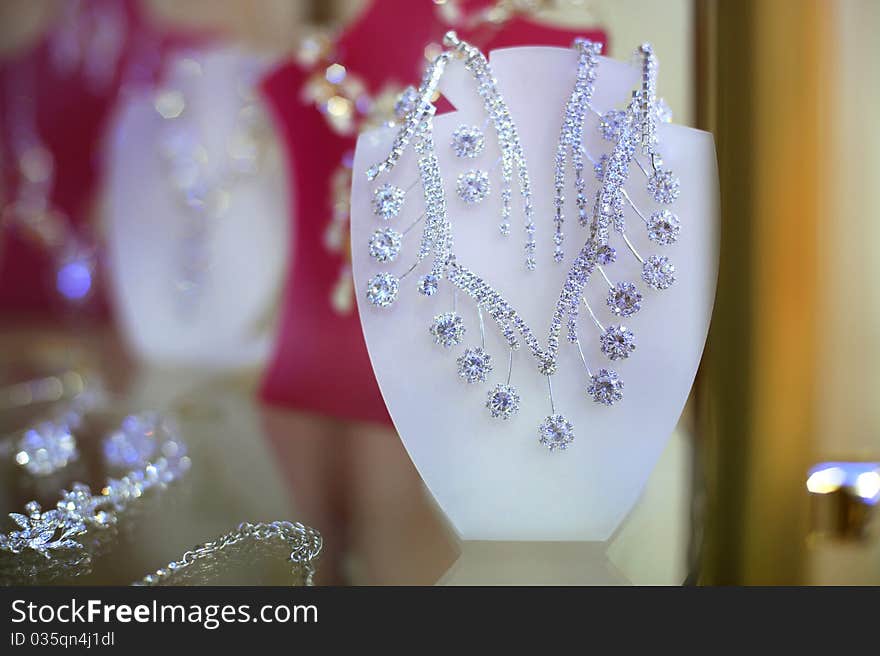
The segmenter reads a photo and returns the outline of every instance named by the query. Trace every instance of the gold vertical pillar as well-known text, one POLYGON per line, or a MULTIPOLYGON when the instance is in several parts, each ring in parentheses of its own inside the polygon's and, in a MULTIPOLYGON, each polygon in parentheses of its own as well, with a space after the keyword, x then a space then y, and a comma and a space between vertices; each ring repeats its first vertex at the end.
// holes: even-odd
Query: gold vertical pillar
POLYGON ((820 0, 705 0, 698 3, 698 56, 707 58, 698 68, 700 82, 699 124, 715 133, 718 150, 722 215, 721 265, 715 313, 701 379, 702 448, 700 465, 706 476, 707 499, 701 581, 710 584, 791 584, 803 582, 808 511, 804 480, 814 450, 819 302, 817 282, 819 225, 825 219, 823 191, 827 155, 822 126, 828 94, 828 5, 820 0))

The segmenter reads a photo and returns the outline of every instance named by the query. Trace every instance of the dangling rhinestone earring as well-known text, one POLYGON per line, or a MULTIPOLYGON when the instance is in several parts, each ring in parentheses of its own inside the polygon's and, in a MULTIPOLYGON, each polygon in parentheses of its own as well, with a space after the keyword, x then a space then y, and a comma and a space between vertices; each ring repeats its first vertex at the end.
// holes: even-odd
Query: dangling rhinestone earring
POLYGON ((476 126, 471 126, 461 125, 452 135, 452 140, 451 145, 457 157, 462 158, 475 158, 483 152, 485 145, 485 139, 482 130, 476 126))
POLYGON ((556 152, 554 180, 555 190, 555 210, 554 259, 557 263, 562 262, 564 255, 563 247, 564 239, 563 227, 565 198, 564 193, 566 161, 567 154, 570 150, 574 171, 574 183, 578 213, 581 225, 587 225, 585 183, 583 175, 584 165, 583 130, 587 105, 592 97, 601 44, 578 38, 573 45, 578 50, 578 65, 576 81, 566 106, 556 152))
POLYGON ((444 35, 444 45, 453 49, 463 57, 465 65, 479 85, 479 93, 483 101, 485 110, 494 125, 502 155, 502 183, 501 187, 502 211, 500 230, 502 235, 509 235, 510 227, 513 176, 517 172, 520 192, 523 200, 525 243, 525 264, 528 271, 537 268, 534 256, 536 244, 534 239, 535 229, 531 187, 524 154, 517 129, 506 103, 498 90, 495 78, 487 59, 477 48, 459 39, 453 30, 444 35))
POLYGON ((471 205, 476 204, 484 200, 488 195, 490 191, 490 183, 488 173, 482 170, 473 169, 459 175, 457 182, 457 192, 459 197, 465 202, 471 205))

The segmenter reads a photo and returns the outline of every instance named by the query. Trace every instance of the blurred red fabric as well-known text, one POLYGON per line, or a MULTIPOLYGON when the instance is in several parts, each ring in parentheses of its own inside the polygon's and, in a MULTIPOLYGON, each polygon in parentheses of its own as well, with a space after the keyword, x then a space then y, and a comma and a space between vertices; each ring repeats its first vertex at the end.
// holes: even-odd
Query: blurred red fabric
MULTIPOLYGON (((50 43, 62 16, 33 47, 0 63, 0 160, 2 164, 4 203, 14 198, 17 191, 17 168, 11 144, 10 100, 13 93, 33 93, 30 101, 35 108, 38 136, 55 158, 55 177, 51 195, 52 203, 64 212, 79 236, 99 232, 89 225, 101 178, 101 145, 109 119, 128 85, 153 84, 159 74, 163 57, 173 49, 196 41, 194 35, 170 32, 151 23, 137 0, 85 0, 79 11, 90 16, 108 9, 119 13, 121 49, 107 84, 96 90, 89 85, 81 69, 69 73, 58 70, 51 57, 50 43), (26 83, 26 91, 15 87, 26 83)), ((0 226, 0 312, 4 318, 16 314, 57 318, 67 310, 54 289, 55 264, 49 253, 11 227, 0 226)), ((102 272, 99 268, 91 301, 84 310, 92 317, 108 318, 110 314, 102 287, 102 272)))

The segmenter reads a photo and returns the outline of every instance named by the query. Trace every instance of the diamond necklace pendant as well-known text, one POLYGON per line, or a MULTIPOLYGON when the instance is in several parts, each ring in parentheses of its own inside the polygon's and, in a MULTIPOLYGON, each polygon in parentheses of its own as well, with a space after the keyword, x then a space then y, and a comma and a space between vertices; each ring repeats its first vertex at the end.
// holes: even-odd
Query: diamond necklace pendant
MULTIPOLYGON (((577 55, 576 80, 564 110, 555 164, 554 189, 556 193, 552 258, 556 262, 563 262, 566 175, 570 161, 578 226, 585 228, 585 239, 571 263, 551 312, 546 342, 542 343, 520 314, 487 280, 456 258, 453 231, 433 133, 434 95, 448 63, 455 57, 462 57, 469 72, 475 77, 488 119, 498 132, 502 169, 502 234, 509 232, 511 209, 510 183, 517 171, 524 202, 527 270, 535 269, 535 235, 531 189, 516 125, 501 95, 487 59, 477 49, 449 33, 444 42, 450 49, 431 62, 417 91, 410 93, 409 111, 394 140, 389 157, 367 169, 368 180, 391 173, 410 144, 416 153, 418 174, 425 200, 424 212, 412 225, 424 222, 415 262, 400 275, 380 271, 370 281, 366 299, 382 309, 396 304, 409 274, 428 260, 431 268, 420 276, 416 288, 424 297, 439 298, 444 280, 454 289, 452 308, 436 314, 428 332, 441 351, 456 351, 455 373, 468 387, 489 382, 493 358, 486 348, 483 314, 493 321, 510 353, 506 383, 494 383, 484 403, 491 417, 506 420, 517 415, 522 401, 511 380, 514 351, 526 351, 535 361, 537 373, 547 377, 551 411, 537 427, 538 442, 552 452, 568 450, 576 437, 573 423, 554 407, 552 379, 560 364, 562 327, 585 368, 584 396, 601 406, 617 405, 623 398, 624 384, 618 372, 605 367, 590 368, 581 346, 582 336, 595 325, 599 351, 611 361, 626 361, 636 349, 635 332, 618 322, 606 326, 600 316, 604 309, 589 306, 584 291, 591 281, 607 286, 605 314, 628 319, 639 313, 648 293, 666 289, 675 282, 675 267, 664 254, 642 257, 626 234, 627 220, 635 214, 643 220, 653 244, 663 246, 675 243, 681 227, 679 218, 667 208, 643 212, 624 189, 631 169, 645 175, 651 197, 662 206, 674 202, 679 192, 679 180, 661 165, 657 137, 656 60, 649 45, 640 47, 643 68, 642 85, 625 108, 600 114, 590 104, 597 77, 599 46, 581 38, 572 45, 577 55), (481 346, 460 349, 468 326, 456 303, 459 296, 473 302, 479 316, 481 346), (629 252, 640 263, 642 289, 635 282, 611 280, 606 270, 629 252), (593 121, 612 145, 610 152, 593 154, 583 146, 587 121, 593 121), (588 206, 586 166, 590 164, 598 180, 590 213, 588 206), (588 310, 589 320, 581 319, 581 303, 588 310)), ((489 190, 486 172, 474 169, 458 175, 458 193, 465 202, 478 202, 489 190)), ((393 262, 401 252, 400 233, 376 231, 370 243, 370 253, 377 262, 393 262)), ((453 139, 453 146, 471 158, 487 147, 467 151, 473 129, 462 127, 453 139)), ((411 187, 403 180, 381 185, 377 194, 411 187)), ((396 208, 403 207, 403 198, 398 196, 396 208)))

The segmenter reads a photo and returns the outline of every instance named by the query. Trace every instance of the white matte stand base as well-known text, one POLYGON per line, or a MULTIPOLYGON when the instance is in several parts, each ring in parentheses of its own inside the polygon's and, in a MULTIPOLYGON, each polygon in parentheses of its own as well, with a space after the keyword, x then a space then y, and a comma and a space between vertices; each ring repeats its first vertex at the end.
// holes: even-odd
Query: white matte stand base
MULTIPOLYGON (((158 149, 166 125, 154 107, 153 90, 143 89, 128 98, 115 118, 106 150, 106 189, 102 207, 106 229, 111 300, 128 345, 139 358, 153 364, 219 369, 258 368, 268 357, 274 313, 287 264, 289 240, 288 192, 277 146, 271 138, 260 173, 231 182, 228 209, 208 228, 208 276, 192 306, 183 308, 175 283, 181 272, 183 231, 188 223, 178 193, 173 189, 158 149)), ((176 76, 174 67, 167 85, 183 92, 187 103, 184 118, 197 128, 209 162, 215 165, 224 156, 240 104, 240 82, 247 72, 266 65, 259 58, 235 50, 216 50, 195 53, 203 73, 176 76)))
POLYGON ((676 431, 651 475, 641 498, 611 539, 606 542, 527 542, 467 541, 460 544, 460 557, 436 584, 447 585, 681 585, 687 576, 687 559, 690 536, 690 483, 691 441, 683 431, 676 431))
MULTIPOLYGON (((361 135, 356 152, 352 196, 352 258, 360 316, 374 371, 398 432, 427 486, 465 543, 477 540, 607 542, 633 509, 668 442, 691 389, 706 338, 713 303, 718 261, 718 184, 712 135, 677 125, 660 124, 659 135, 664 162, 681 178, 681 196, 671 208, 680 218, 683 232, 675 246, 659 247, 649 241, 642 221, 631 211, 627 216, 628 234, 643 256, 666 253, 676 266, 677 283, 663 292, 647 289, 640 279, 640 266, 617 236, 611 237, 620 259, 607 270, 614 281, 635 281, 644 296, 642 312, 623 323, 635 332, 638 348, 628 360, 611 364, 625 382, 624 400, 610 408, 592 402, 585 394, 586 375, 575 348, 563 340, 553 385, 556 408, 575 424, 576 440, 567 451, 551 453, 537 442, 537 427, 550 412, 546 381, 525 348, 515 354, 512 381, 523 399, 519 413, 507 422, 490 418, 484 406, 488 388, 506 378, 507 353, 494 324, 486 319, 486 346, 496 364, 488 384, 467 386, 457 378, 455 359, 463 348, 481 343, 474 304, 460 294, 457 305, 468 331, 462 348, 445 350, 433 343, 428 332, 433 316, 452 309, 453 293, 447 282, 435 296, 426 299, 416 292, 416 280, 428 269, 427 263, 402 280, 398 301, 389 308, 374 308, 363 297, 369 279, 383 269, 401 276, 415 259, 420 226, 405 237, 401 254, 392 265, 380 265, 368 258, 368 236, 384 223, 371 212, 372 190, 387 181, 407 189, 417 178, 416 160, 411 148, 392 172, 369 184, 363 171, 388 154, 394 129, 377 130, 361 135)), ((435 135, 459 260, 502 292, 544 343, 552 310, 571 262, 587 235, 577 223, 572 193, 567 187, 566 260, 562 265, 553 263, 553 162, 564 108, 577 68, 573 50, 540 47, 498 50, 489 57, 521 138, 532 182, 537 228, 537 272, 524 271, 521 205, 515 200, 511 235, 505 239, 497 234, 500 211, 499 170, 492 170, 493 193, 477 207, 465 206, 454 193, 457 175, 470 168, 491 169, 500 154, 493 130, 487 129, 486 152, 474 161, 457 159, 449 145, 451 133, 461 124, 484 125, 485 117, 473 82, 460 62, 451 63, 441 89, 457 111, 435 118, 435 135)), ((637 68, 602 58, 592 105, 600 112, 625 105, 638 81, 637 68)), ((580 328, 586 356, 594 368, 610 366, 598 347, 598 331, 583 311, 580 328)), ((619 323, 604 306, 607 289, 597 273, 585 293, 604 325, 619 323)), ((646 214, 660 208, 648 197, 643 174, 634 166, 626 190, 646 214)), ((393 225, 400 231, 416 219, 425 206, 417 185, 393 225)), ((589 117, 584 144, 594 158, 610 149, 589 117)), ((587 193, 591 199, 598 183, 588 176, 587 193)))
POLYGON ((461 557, 437 584, 444 585, 629 585, 630 581, 623 573, 619 572, 606 555, 606 544, 597 542, 526 542, 466 541, 461 544, 461 557))

